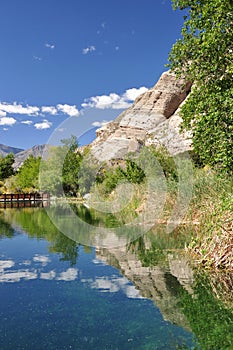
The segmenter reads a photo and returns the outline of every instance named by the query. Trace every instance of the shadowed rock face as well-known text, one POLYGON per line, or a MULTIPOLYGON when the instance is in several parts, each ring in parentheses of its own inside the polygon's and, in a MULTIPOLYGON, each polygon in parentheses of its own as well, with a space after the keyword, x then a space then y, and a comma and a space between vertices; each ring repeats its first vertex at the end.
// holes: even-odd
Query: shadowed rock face
POLYGON ((119 158, 124 157, 127 153, 138 151, 142 145, 149 145, 154 144, 157 146, 165 146, 171 154, 176 154, 184 152, 191 149, 191 135, 187 133, 180 134, 180 127, 181 119, 179 116, 179 108, 181 104, 185 99, 190 91, 191 87, 191 83, 186 83, 183 78, 177 79, 174 73, 168 72, 164 72, 155 86, 137 98, 132 106, 121 114, 115 121, 109 123, 96 131, 97 138, 92 144, 92 152, 97 159, 104 161, 114 158, 119 158))

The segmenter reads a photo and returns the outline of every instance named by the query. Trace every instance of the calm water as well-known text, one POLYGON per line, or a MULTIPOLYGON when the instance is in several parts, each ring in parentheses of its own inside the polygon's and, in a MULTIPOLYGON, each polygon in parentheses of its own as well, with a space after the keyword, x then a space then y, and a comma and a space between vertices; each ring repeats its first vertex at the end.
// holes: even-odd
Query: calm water
POLYGON ((232 310, 214 297, 211 286, 205 276, 197 277, 184 258, 171 252, 164 254, 164 245, 172 245, 178 239, 171 236, 171 243, 158 235, 150 234, 125 247, 96 249, 80 245, 59 232, 50 221, 44 209, 26 209, 9 209, 0 211, 0 315, 1 319, 0 334, 0 349, 106 349, 151 349, 155 350, 194 349, 205 349, 218 350, 233 349, 233 335, 232 310))

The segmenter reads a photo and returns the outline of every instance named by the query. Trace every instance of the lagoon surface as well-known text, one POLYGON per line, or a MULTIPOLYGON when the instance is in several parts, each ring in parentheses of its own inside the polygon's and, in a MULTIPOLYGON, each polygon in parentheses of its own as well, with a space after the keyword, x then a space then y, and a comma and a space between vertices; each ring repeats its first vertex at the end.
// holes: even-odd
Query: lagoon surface
POLYGON ((91 349, 95 350, 124 349, 172 350, 177 349, 205 349, 218 350, 233 349, 233 323, 232 310, 228 304, 216 297, 213 291, 213 285, 206 276, 195 273, 184 256, 180 254, 180 247, 184 242, 183 236, 161 238, 160 234, 151 232, 124 246, 109 248, 99 248, 84 246, 72 240, 57 230, 49 219, 45 210, 40 208, 26 208, 24 209, 5 209, 0 212, 0 349, 91 349))

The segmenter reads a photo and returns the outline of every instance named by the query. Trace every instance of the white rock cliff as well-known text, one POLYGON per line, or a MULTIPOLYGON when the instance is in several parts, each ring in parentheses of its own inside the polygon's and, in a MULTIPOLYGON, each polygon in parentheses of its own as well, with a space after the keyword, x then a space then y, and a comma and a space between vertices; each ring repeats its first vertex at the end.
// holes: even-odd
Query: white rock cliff
POLYGON ((164 146, 173 155, 187 151, 192 149, 191 133, 180 133, 180 125, 182 120, 179 114, 179 107, 189 94, 191 87, 191 83, 185 82, 183 78, 177 79, 174 73, 168 71, 163 73, 156 85, 138 97, 130 108, 125 111, 114 120, 96 131, 96 138, 91 145, 94 156, 101 161, 107 161, 111 159, 116 159, 124 157, 127 153, 139 151, 143 144, 147 146, 153 144, 157 146, 164 146))

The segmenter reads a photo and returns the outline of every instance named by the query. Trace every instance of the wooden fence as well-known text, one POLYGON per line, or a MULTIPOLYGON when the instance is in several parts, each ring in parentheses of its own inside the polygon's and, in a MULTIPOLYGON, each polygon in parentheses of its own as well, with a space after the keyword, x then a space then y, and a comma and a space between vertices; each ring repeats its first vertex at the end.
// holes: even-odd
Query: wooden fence
POLYGON ((50 194, 47 192, 39 192, 37 193, 32 193, 2 194, 0 196, 0 208, 2 207, 6 208, 7 207, 26 207, 37 206, 41 206, 46 207, 44 206, 49 206, 50 200, 50 194))

